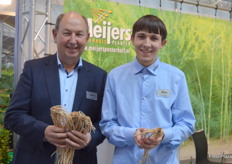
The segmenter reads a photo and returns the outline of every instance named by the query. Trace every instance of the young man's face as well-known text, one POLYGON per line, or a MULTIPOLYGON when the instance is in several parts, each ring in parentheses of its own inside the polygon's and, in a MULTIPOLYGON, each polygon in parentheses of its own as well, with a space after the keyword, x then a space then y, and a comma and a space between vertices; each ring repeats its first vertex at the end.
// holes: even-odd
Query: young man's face
POLYGON ((131 40, 132 42, 135 47, 136 55, 136 57, 140 64, 146 67, 150 65, 156 61, 158 52, 166 43, 166 40, 163 40, 162 42, 162 38, 160 34, 156 34, 143 31, 138 31, 140 32, 136 32, 134 38, 132 35, 131 40))

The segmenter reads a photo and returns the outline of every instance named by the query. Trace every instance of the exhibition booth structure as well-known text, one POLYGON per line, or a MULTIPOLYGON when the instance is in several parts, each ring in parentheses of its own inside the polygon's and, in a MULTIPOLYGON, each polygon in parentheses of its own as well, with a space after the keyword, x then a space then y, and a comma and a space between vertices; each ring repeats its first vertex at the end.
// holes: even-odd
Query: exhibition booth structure
MULTIPOLYGON (((166 45, 158 54, 161 61, 171 64, 179 68, 185 73, 187 81, 192 105, 196 119, 195 131, 203 131, 207 142, 207 150, 205 153, 213 160, 228 163, 232 161, 232 146, 230 142, 232 138, 232 45, 232 0, 226 0, 139 0, 135 1, 127 0, 42 0, 38 1, 32 0, 12 0, 10 5, 0 4, 0 119, 1 129, 3 129, 3 123, 4 113, 9 103, 11 95, 22 71, 25 61, 42 57, 56 53, 56 46, 52 36, 52 32, 57 16, 61 13, 71 11, 76 11, 86 16, 88 22, 90 35, 86 49, 82 57, 86 60, 100 67, 109 72, 114 68, 125 63, 132 61, 135 57, 135 52, 131 40, 131 31, 133 23, 140 17, 147 14, 151 14, 156 15, 163 20, 167 28, 168 33, 166 45)), ((197 153, 194 138, 190 137, 188 141, 184 142, 180 147, 178 157, 181 164, 195 162, 197 153)), ((107 164, 111 163, 114 150, 114 146, 106 140, 98 147, 98 159, 100 164, 107 164)), ((17 133, 10 138, 12 151, 18 138, 17 133)), ((5 136, 11 137, 8 132, 4 132, 5 136)))

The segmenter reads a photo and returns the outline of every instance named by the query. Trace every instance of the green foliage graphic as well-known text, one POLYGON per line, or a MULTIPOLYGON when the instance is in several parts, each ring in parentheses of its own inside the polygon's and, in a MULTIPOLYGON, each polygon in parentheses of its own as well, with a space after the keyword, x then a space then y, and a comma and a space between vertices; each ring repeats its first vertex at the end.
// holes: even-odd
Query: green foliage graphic
MULTIPOLYGON (((191 100, 195 115, 197 120, 196 125, 196 130, 204 128, 208 136, 208 137, 219 138, 226 140, 232 131, 232 76, 232 61, 231 57, 232 53, 232 26, 231 22, 217 19, 184 14, 173 12, 130 5, 118 4, 114 2, 101 0, 91 1, 93 0, 65 0, 65 11, 77 10, 88 18, 93 18, 93 14, 91 11, 94 9, 103 9, 112 11, 112 13, 104 19, 111 22, 111 27, 127 28, 131 29, 134 22, 140 17, 147 14, 154 14, 161 18, 167 26, 168 33, 167 44, 159 53, 159 57, 162 61, 173 65, 179 68, 185 72, 187 78, 191 100)), ((82 57, 108 71, 120 65, 133 60, 135 56, 135 53, 131 44, 124 46, 124 48, 130 50, 130 53, 108 53, 102 52, 86 51, 82 57)), ((108 44, 103 46, 114 47, 118 47, 118 45, 108 44)), ((104 44, 92 43, 90 45, 101 46, 104 44)))

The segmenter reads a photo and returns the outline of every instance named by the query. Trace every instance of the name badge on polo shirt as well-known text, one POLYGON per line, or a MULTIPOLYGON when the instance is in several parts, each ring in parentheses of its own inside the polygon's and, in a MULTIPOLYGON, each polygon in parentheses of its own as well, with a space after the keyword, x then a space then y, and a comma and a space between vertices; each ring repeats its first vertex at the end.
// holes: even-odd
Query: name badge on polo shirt
POLYGON ((92 100, 97 100, 97 93, 95 92, 86 91, 86 98, 92 100))
POLYGON ((170 97, 170 93, 171 95, 170 90, 166 89, 160 89, 156 91, 157 96, 162 97, 170 97))

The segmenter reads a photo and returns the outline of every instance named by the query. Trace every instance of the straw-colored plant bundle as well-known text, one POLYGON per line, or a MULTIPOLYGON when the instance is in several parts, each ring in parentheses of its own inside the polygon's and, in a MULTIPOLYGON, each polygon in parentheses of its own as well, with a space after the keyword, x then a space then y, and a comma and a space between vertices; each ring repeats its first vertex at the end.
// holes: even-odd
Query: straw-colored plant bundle
MULTIPOLYGON (((156 128, 154 129, 149 129, 145 130, 140 134, 138 134, 145 138, 158 138, 163 135, 162 132, 162 128, 156 128)), ((139 163, 139 164, 143 164, 145 161, 147 164, 151 164, 151 161, 149 157, 149 151, 152 149, 147 149, 145 150, 144 151, 144 152, 142 156, 142 158, 139 163)))
MULTIPOLYGON (((67 131, 76 130, 84 134, 95 130, 94 126, 92 124, 90 117, 86 116, 83 112, 79 111, 75 111, 68 114, 65 108, 65 107, 58 105, 57 106, 53 106, 51 109, 51 115, 54 125, 58 127, 65 128, 67 131)), ((71 148, 57 148, 56 152, 56 164, 72 164, 75 150, 71 148)))

